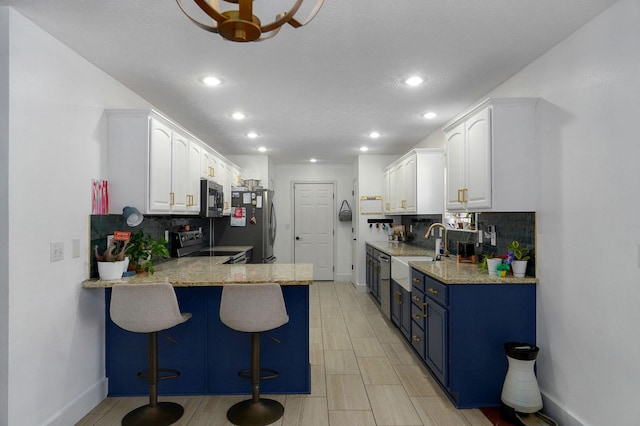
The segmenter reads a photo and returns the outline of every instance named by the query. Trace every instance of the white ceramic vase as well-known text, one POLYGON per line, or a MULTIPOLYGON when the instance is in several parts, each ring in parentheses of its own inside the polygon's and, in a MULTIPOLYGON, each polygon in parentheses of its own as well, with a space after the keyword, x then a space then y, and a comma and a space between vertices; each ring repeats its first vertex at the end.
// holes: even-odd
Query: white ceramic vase
POLYGON ((501 258, 489 258, 491 259, 487 259, 487 268, 490 276, 491 275, 496 276, 498 275, 496 267, 503 262, 501 258))
POLYGON ((101 280, 117 280, 122 278, 124 261, 118 261, 114 262, 98 262, 98 269, 99 275, 101 280))
POLYGON ((527 265, 528 260, 513 260, 511 265, 514 276, 515 277, 521 278, 525 276, 527 265))

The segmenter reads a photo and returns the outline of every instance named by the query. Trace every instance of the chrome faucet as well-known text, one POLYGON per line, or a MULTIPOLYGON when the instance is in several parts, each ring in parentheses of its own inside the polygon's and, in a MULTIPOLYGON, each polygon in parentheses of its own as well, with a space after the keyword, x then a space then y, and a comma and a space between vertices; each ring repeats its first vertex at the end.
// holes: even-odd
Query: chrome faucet
MULTIPOLYGON (((433 223, 428 229, 425 235, 426 240, 430 237, 432 229, 436 227, 440 227, 444 229, 444 244, 443 246, 444 256, 447 257, 449 256, 449 252, 447 246, 447 230, 446 226, 441 223, 433 223)), ((438 248, 436 248, 436 259, 439 260, 440 256, 438 252, 438 248)))

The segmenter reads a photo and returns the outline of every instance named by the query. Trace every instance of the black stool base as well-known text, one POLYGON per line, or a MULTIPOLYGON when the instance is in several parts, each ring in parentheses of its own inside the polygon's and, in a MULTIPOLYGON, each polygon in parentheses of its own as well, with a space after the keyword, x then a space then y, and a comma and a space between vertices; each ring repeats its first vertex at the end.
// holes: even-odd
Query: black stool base
POLYGON ((256 401, 251 399, 242 401, 232 406, 227 412, 227 417, 229 421, 236 425, 247 426, 264 426, 275 422, 283 416, 284 408, 280 402, 274 400, 261 398, 256 401))
POLYGON ((182 416, 184 412, 184 408, 179 404, 171 402, 160 402, 154 407, 149 405, 141 406, 130 412, 122 419, 122 426, 168 426, 178 421, 182 416))

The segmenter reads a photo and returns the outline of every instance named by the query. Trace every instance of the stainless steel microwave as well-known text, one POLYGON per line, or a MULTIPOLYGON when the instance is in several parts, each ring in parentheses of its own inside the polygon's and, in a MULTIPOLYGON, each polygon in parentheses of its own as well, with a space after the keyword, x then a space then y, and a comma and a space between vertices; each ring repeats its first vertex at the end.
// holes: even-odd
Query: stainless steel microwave
POLYGON ((215 182, 203 179, 201 182, 201 217, 221 217, 224 204, 223 186, 215 182))

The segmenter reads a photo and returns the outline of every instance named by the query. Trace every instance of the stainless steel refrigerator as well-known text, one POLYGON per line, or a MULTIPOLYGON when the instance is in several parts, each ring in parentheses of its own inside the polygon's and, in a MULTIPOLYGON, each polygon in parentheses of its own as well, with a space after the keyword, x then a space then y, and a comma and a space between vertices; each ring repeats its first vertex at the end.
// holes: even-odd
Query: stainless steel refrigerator
POLYGON ((252 263, 275 263, 276 259, 273 253, 273 249, 277 231, 275 212, 273 201, 274 191, 265 189, 257 189, 250 191, 231 191, 231 217, 214 218, 214 246, 253 246, 252 263))

